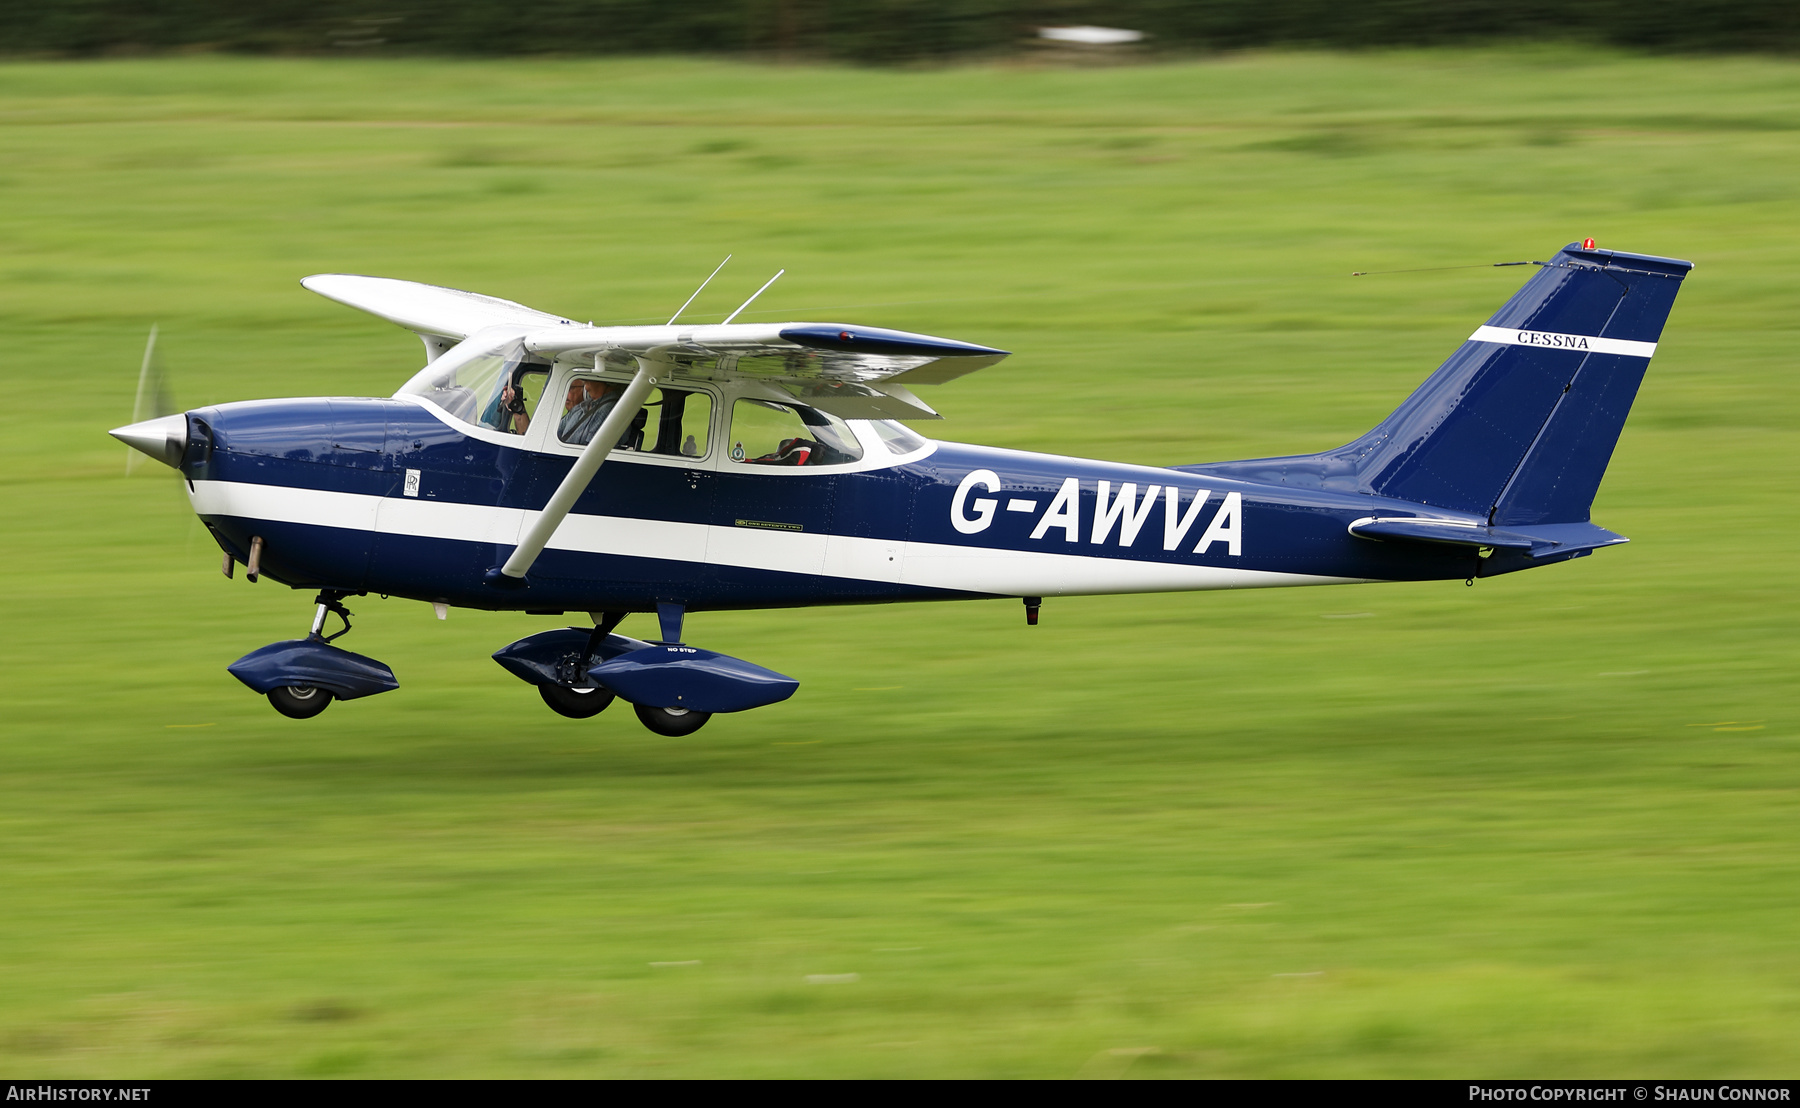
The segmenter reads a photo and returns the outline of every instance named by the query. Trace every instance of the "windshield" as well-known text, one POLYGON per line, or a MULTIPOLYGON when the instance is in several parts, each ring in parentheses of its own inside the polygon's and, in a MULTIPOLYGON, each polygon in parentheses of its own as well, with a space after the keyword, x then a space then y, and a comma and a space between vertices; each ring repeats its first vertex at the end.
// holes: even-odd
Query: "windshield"
POLYGON ((416 375, 395 394, 420 396, 461 421, 509 433, 522 433, 525 421, 518 418, 523 412, 523 394, 542 388, 541 382, 527 383, 514 378, 534 372, 523 367, 526 352, 518 332, 508 329, 485 329, 466 339, 416 375))
POLYGON ((869 421, 880 439, 896 455, 908 454, 926 445, 928 440, 896 421, 884 419, 869 421))

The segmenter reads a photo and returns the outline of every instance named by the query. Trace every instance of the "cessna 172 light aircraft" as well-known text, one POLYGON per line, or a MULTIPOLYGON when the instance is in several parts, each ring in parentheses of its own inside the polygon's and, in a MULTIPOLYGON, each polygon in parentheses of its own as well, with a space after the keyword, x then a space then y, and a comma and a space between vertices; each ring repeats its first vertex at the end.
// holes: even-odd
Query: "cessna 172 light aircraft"
POLYGON ((594 327, 479 294, 372 276, 315 275, 304 287, 418 333, 427 363, 389 399, 276 399, 223 404, 114 429, 113 436, 180 471, 192 505, 225 553, 223 569, 318 591, 310 635, 253 651, 228 669, 287 716, 312 717, 329 704, 398 687, 387 665, 331 644, 350 627, 344 599, 372 592, 452 607, 590 615, 594 625, 538 632, 493 655, 562 715, 590 717, 620 697, 658 734, 690 734, 712 716, 785 700, 798 682, 777 672, 682 642, 687 611, 1017 596, 1034 624, 1043 596, 1489 577, 1572 559, 1627 540, 1588 521, 1593 498, 1690 262, 1598 249, 1590 240, 1561 249, 1390 416, 1351 444, 1313 454, 1160 468, 927 440, 900 421, 939 418, 915 392, 998 362, 1007 351, 918 334, 830 322, 594 327), (632 612, 657 614, 659 640, 639 641, 614 630, 632 612))

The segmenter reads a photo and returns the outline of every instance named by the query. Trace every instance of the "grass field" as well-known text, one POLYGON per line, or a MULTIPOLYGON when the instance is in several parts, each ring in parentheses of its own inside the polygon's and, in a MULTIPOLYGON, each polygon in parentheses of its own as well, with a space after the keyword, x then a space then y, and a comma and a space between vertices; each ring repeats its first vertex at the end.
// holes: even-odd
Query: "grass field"
POLYGON ((1793 1076, 1800 1061, 1800 726, 1795 715, 1800 217, 1800 65, 1763 59, 1663 60, 1566 50, 1243 57, 1145 68, 877 72, 668 60, 368 61, 182 59, 0 66, 0 361, 14 414, 0 442, 1 551, 9 574, 0 662, 0 1071, 13 1076, 1793 1076), (419 362, 413 337, 299 290, 308 272, 363 271, 478 289, 586 319, 661 320, 727 251, 738 257, 696 307, 720 316, 781 265, 758 318, 839 319, 946 334, 1017 351, 1005 364, 932 392, 942 437, 1167 465, 1327 448, 1371 427, 1521 283, 1521 268, 1348 277, 1349 272, 1535 258, 1588 234, 1605 246, 1696 259, 1594 512, 1635 543, 1575 563, 1479 582, 1052 601, 1031 631, 1014 602, 695 616, 688 637, 800 677, 796 699, 668 741, 617 709, 586 723, 555 718, 486 655, 553 619, 453 612, 363 597, 350 646, 392 663, 403 689, 295 724, 225 675, 232 658, 305 628, 309 595, 219 578, 217 554, 164 470, 124 477, 125 451, 103 433, 128 418, 143 337, 153 321, 182 406, 262 396, 390 393, 419 362))

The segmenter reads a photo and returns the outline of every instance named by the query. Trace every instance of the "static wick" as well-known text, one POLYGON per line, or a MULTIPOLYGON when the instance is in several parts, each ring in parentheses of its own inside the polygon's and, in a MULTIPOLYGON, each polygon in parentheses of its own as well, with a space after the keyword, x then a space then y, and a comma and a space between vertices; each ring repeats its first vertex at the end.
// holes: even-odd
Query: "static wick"
POLYGON ((1353 271, 1351 277, 1370 275, 1440 271, 1470 268, 1492 268, 1529 265, 1541 265, 1545 263, 1521 260, 1516 261, 1437 267, 1429 267, 1380 271, 1353 271))

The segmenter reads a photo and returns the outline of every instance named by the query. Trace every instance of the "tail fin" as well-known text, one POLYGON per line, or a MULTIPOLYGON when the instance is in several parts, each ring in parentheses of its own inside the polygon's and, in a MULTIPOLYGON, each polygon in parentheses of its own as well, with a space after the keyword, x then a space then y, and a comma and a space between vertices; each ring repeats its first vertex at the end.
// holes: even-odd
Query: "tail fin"
POLYGON ((1380 425, 1345 447, 1318 455, 1195 468, 1288 483, 1342 487, 1486 517, 1494 526, 1584 522, 1679 287, 1692 262, 1570 245, 1564 248, 1380 425))

